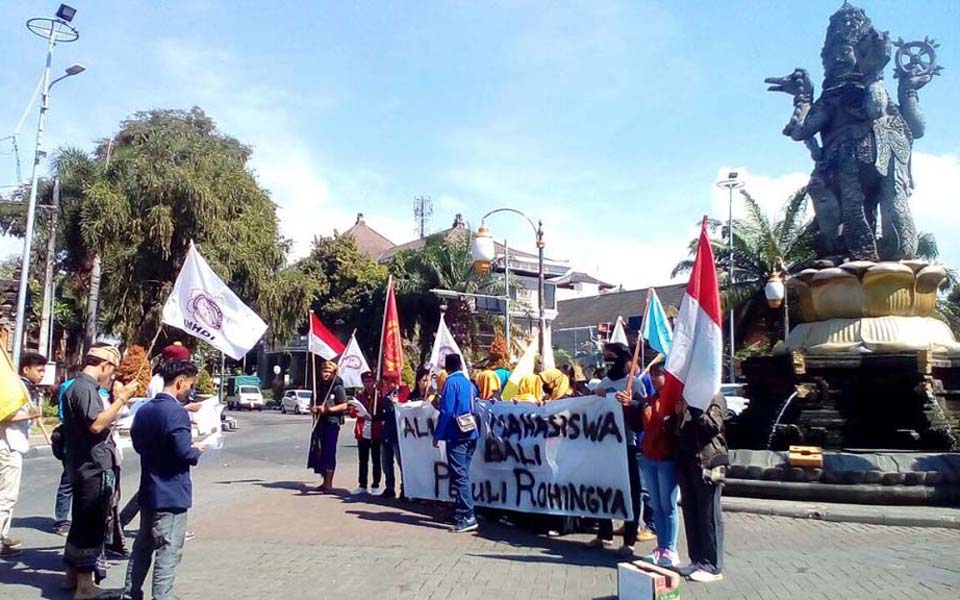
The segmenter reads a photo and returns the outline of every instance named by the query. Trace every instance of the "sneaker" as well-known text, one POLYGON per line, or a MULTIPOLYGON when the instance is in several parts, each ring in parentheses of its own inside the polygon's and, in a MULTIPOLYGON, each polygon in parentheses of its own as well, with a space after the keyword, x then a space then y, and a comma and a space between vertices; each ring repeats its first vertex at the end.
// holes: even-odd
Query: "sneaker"
POLYGON ((67 523, 63 523, 55 525, 53 531, 55 534, 64 537, 68 535, 70 528, 70 524, 68 521, 67 523))
POLYGON ((657 539, 656 534, 646 529, 640 531, 637 536, 637 540, 641 542, 655 541, 657 539))
POLYGON ((661 551, 658 547, 649 554, 644 556, 639 560, 652 564, 657 564, 661 555, 661 551))
POLYGON ((454 533, 464 533, 474 531, 478 529, 478 523, 476 519, 477 518, 473 518, 465 521, 460 521, 455 524, 451 531, 454 533))
POLYGON ((0 546, 0 558, 9 558, 19 556, 22 552, 20 549, 5 545, 0 546))
POLYGON ((196 537, 196 533, 193 531, 189 530, 185 532, 185 536, 184 541, 188 541, 193 539, 196 537))
POLYGON ((384 489, 380 496, 382 498, 388 499, 392 499, 396 497, 396 495, 395 490, 387 488, 389 489, 384 489))
POLYGON ((689 576, 700 569, 699 565, 691 563, 691 564, 681 567, 677 568, 676 570, 678 574, 685 578, 689 576))
POLYGON ((381 494, 379 487, 375 486, 369 490, 369 494, 373 496, 380 496, 381 494))
POLYGON ((722 581, 723 577, 722 573, 711 573, 702 569, 698 569, 689 575, 689 580, 702 583, 708 583, 722 581))
POLYGON ((634 551, 634 547, 629 545, 624 544, 617 550, 617 554, 623 557, 633 557, 635 552, 634 551))
POLYGON ((594 538, 594 539, 587 543, 587 547, 601 549, 612 545, 612 541, 603 539, 599 537, 594 538))
POLYGON ((18 549, 22 548, 22 541, 17 539, 11 538, 3 538, 0 542, 5 546, 9 547, 13 549, 18 549))
POLYGON ((677 552, 669 550, 662 550, 656 563, 659 567, 674 568, 679 565, 679 557, 677 552))
POLYGON ((368 493, 368 489, 365 487, 359 487, 357 488, 350 493, 355 496, 361 495, 364 495, 368 493))

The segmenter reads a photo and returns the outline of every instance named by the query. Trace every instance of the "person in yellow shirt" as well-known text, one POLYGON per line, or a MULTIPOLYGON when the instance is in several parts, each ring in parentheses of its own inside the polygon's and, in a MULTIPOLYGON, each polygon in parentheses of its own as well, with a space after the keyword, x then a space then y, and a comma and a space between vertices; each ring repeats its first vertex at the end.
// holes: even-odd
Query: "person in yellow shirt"
POLYGON ((543 400, 543 394, 542 381, 538 375, 534 374, 527 374, 521 379, 518 385, 518 393, 511 399, 515 402, 528 402, 541 403, 543 400))

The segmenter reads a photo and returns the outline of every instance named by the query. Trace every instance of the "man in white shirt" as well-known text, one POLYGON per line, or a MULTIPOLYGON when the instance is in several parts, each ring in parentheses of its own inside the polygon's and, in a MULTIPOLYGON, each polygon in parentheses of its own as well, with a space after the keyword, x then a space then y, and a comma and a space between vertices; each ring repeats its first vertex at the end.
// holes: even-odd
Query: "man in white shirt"
POLYGON ((47 361, 46 357, 33 352, 24 352, 20 362, 20 375, 30 395, 30 401, 0 423, 0 559, 20 555, 21 541, 9 537, 14 507, 18 500, 24 455, 29 449, 29 421, 41 417, 41 411, 37 402, 37 392, 35 387, 44 377, 47 361))

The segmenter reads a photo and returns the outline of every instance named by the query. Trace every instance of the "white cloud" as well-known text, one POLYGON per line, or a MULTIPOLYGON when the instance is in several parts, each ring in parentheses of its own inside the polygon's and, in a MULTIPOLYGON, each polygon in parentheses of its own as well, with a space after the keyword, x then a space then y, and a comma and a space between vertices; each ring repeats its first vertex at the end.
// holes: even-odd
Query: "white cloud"
MULTIPOLYGON (((797 190, 806 185, 809 179, 809 173, 793 172, 777 176, 751 174, 746 167, 723 167, 717 171, 716 182, 727 178, 730 171, 738 171, 738 178, 745 182, 745 189, 771 219, 775 220, 787 201, 797 190)), ((730 209, 728 190, 713 185, 711 189, 713 203, 712 217, 728 221, 730 209)), ((733 197, 733 215, 735 219, 741 219, 747 216, 745 206, 735 190, 733 197)))
POLYGON ((915 187, 910 203, 918 230, 933 233, 937 240, 940 253, 940 261, 952 267, 960 267, 960 240, 957 235, 960 225, 960 157, 952 154, 935 155, 914 151, 912 164, 915 187))

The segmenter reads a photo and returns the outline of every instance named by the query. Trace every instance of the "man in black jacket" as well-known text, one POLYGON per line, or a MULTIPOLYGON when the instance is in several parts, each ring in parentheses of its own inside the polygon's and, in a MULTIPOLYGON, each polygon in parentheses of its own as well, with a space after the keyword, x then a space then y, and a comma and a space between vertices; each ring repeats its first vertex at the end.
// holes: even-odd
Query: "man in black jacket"
POLYGON ((682 508, 690 565, 680 569, 680 573, 691 580, 704 583, 722 580, 723 554, 723 526, 721 500, 721 491, 726 467, 729 463, 728 452, 724 431, 724 417, 727 411, 725 399, 722 394, 717 394, 705 410, 689 407, 682 401, 677 404, 678 438, 676 448, 676 464, 679 484, 682 496, 682 508))

